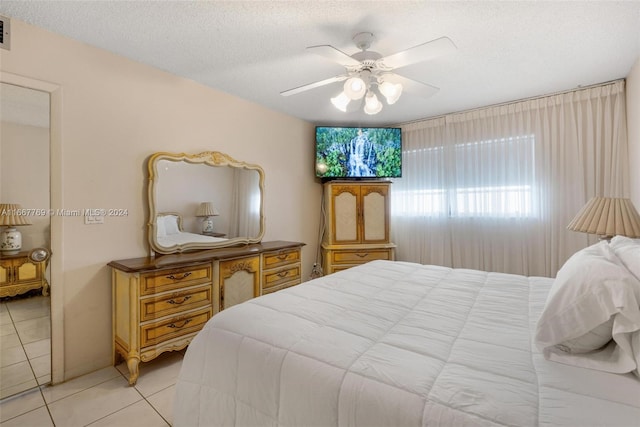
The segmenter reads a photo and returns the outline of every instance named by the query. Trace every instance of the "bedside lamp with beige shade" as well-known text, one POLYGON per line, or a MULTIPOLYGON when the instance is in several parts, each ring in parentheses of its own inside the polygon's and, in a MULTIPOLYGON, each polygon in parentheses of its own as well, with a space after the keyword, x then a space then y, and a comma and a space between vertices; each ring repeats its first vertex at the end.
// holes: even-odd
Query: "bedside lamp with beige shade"
POLYGON ((602 239, 608 240, 617 235, 633 238, 640 238, 640 215, 628 198, 593 197, 577 214, 568 226, 569 230, 593 234, 597 234, 602 239))
POLYGON ((30 225, 23 213, 25 212, 19 204, 0 204, 0 227, 5 226, 6 227, 0 234, 0 252, 4 255, 14 255, 20 252, 22 248, 22 236, 16 227, 19 226, 30 225))
POLYGON ((202 233, 205 234, 209 233, 213 233, 213 216, 218 216, 219 214, 218 210, 214 207, 212 202, 202 202, 197 209, 196 214, 197 217, 203 217, 202 226, 202 233))

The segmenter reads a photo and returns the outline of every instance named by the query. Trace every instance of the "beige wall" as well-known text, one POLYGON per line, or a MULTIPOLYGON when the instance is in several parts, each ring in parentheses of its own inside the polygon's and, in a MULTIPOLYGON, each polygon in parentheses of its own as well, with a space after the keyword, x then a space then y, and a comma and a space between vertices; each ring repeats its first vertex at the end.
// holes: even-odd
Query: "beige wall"
POLYGON ((627 121, 629 146, 630 196, 632 201, 637 209, 640 210, 640 56, 635 63, 627 78, 626 86, 627 90, 627 121))
POLYGON ((39 213, 48 211, 50 206, 49 195, 49 129, 47 128, 12 122, 0 121, 0 203, 18 203, 22 208, 37 210, 38 215, 29 216, 28 220, 31 225, 19 227, 22 237, 23 250, 26 250, 41 246, 50 247, 50 218, 39 213))
POLYGON ((60 152, 52 152, 53 162, 60 162, 61 177, 52 176, 52 182, 61 178, 61 203, 65 209, 100 208, 125 208, 130 214, 126 217, 106 217, 104 225, 85 225, 82 218, 66 217, 62 219, 61 253, 53 255, 61 258, 61 280, 52 284, 53 300, 63 303, 64 357, 64 380, 110 365, 111 361, 111 297, 109 261, 145 255, 147 250, 144 234, 146 209, 145 161, 155 151, 181 152, 222 151, 237 159, 261 165, 266 173, 266 240, 292 240, 306 243, 303 254, 303 276, 307 278, 315 258, 321 189, 313 175, 313 125, 218 91, 12 19, 12 38, 11 51, 0 50, 0 71, 60 85, 60 152))

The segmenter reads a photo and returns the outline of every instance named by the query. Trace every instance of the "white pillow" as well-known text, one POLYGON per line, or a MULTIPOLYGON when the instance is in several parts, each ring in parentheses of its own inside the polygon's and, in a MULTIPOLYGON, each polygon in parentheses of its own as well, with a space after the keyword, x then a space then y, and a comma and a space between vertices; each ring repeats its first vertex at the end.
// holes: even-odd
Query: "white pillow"
POLYGON ((178 216, 174 215, 166 215, 165 218, 165 227, 166 233, 167 235, 178 234, 180 231, 178 225, 178 216))
POLYGON ((165 217, 163 216, 157 216, 156 221, 156 231, 157 237, 166 237, 165 217))
POLYGON ((636 240, 622 236, 616 236, 610 241, 610 246, 618 257, 629 271, 640 281, 640 240, 636 240))
POLYGON ((640 340, 640 282, 627 270, 605 240, 573 255, 561 268, 551 288, 542 314, 537 324, 535 339, 537 345, 547 359, 578 366, 618 373, 634 372, 639 375, 640 353, 633 348, 640 340))
POLYGON ((612 334, 614 317, 612 316, 611 318, 588 332, 578 337, 579 338, 568 339, 559 344, 556 344, 556 349, 564 352, 573 354, 586 353, 602 348, 612 340, 612 334))

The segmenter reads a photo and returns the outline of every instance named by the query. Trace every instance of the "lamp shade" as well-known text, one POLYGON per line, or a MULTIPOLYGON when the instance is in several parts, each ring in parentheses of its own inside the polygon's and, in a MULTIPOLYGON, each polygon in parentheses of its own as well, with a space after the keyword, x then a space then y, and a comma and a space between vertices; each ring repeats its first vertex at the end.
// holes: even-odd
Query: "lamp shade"
POLYGON ((640 237, 640 216, 630 200, 626 198, 618 198, 594 197, 581 209, 568 226, 569 230, 592 234, 596 234, 602 237, 610 237, 618 235, 634 238, 640 237))
POLYGON ((15 226, 32 225, 26 218, 23 214, 23 210, 20 204, 0 204, 0 226, 15 226))
POLYGON ((209 202, 202 202, 197 209, 196 214, 197 217, 202 217, 217 216, 220 214, 217 210, 213 205, 213 203, 209 202))

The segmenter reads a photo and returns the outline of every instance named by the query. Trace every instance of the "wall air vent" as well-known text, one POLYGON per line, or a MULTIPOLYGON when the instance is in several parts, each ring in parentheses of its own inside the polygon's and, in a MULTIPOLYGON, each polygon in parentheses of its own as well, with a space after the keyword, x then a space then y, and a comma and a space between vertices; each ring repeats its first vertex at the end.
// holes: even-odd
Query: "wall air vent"
POLYGON ((10 22, 9 18, 0 15, 0 48, 7 49, 5 50, 10 50, 10 22))

